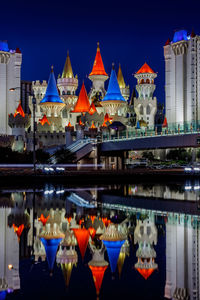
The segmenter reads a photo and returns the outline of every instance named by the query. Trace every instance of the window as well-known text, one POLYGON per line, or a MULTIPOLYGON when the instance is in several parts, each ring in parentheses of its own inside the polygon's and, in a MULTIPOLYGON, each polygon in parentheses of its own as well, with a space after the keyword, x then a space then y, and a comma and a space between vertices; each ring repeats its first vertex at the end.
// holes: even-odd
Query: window
POLYGON ((146 111, 147 115, 151 115, 150 114, 151 109, 149 105, 147 105, 146 111))
POLYGON ((140 109, 140 113, 142 116, 144 112, 143 107, 141 104, 140 109))

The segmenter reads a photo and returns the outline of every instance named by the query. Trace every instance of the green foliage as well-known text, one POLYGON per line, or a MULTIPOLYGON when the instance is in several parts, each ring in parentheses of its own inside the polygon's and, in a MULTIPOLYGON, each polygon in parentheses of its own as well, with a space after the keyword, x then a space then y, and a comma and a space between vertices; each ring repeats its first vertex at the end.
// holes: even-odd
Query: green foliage
POLYGON ((144 151, 142 155, 143 160, 144 159, 148 159, 147 160, 151 161, 155 160, 153 153, 150 151, 144 151))
POLYGON ((177 160, 186 162, 190 162, 192 160, 192 156, 191 151, 187 151, 184 149, 173 149, 172 151, 171 149, 167 155, 167 159, 177 161, 177 160))
POLYGON ((63 148, 62 148, 58 150, 54 153, 55 159, 56 157, 56 161, 58 164, 65 163, 73 163, 76 157, 74 153, 73 153, 67 149, 63 148))

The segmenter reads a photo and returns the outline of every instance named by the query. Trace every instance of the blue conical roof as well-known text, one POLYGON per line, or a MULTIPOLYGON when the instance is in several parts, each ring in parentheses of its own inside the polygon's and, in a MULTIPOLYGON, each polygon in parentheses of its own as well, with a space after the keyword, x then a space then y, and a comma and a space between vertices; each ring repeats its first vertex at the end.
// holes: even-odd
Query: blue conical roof
POLYGON ((122 95, 120 90, 117 78, 116 73, 114 69, 114 67, 111 72, 110 80, 109 81, 108 89, 106 94, 102 101, 116 100, 125 101, 126 101, 122 95))
POLYGON ((40 103, 52 102, 57 103, 64 103, 59 96, 56 84, 55 76, 53 71, 53 67, 52 67, 48 82, 48 84, 44 98, 42 99, 40 103))

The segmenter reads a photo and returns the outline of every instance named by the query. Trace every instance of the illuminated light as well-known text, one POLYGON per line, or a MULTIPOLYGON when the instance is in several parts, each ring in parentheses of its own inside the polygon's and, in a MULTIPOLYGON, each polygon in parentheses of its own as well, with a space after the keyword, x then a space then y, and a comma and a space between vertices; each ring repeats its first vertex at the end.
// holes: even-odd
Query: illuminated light
POLYGON ((102 222, 104 223, 105 227, 109 227, 107 226, 112 222, 106 217, 104 218, 102 218, 102 222))
POLYGON ((38 219, 38 221, 42 222, 43 226, 45 226, 47 222, 50 217, 49 215, 45 218, 43 214, 41 214, 41 215, 38 219))
POLYGON ((92 120, 92 124, 90 128, 92 129, 96 129, 96 128, 93 121, 92 120))
POLYGON ((81 122, 81 118, 79 121, 79 125, 84 125, 82 121, 81 122))
POLYGON ((145 269, 137 268, 137 271, 142 275, 145 280, 147 280, 154 271, 156 269, 150 269, 152 268, 148 269, 145 269))
POLYGON ((73 113, 77 112, 81 113, 85 112, 89 112, 90 108, 90 104, 87 93, 85 87, 84 82, 83 82, 79 95, 78 99, 76 103, 73 111, 72 111, 73 113))
POLYGON ((46 255, 49 268, 52 272, 53 269, 55 260, 58 247, 61 241, 64 237, 64 235, 61 237, 49 238, 45 238, 45 236, 41 237, 40 238, 45 248, 46 255))
POLYGON ((20 237, 24 229, 24 224, 19 225, 21 226, 15 226, 17 225, 13 224, 14 231, 17 235, 18 239, 18 241, 20 241, 20 237))
POLYGON ((192 170, 192 168, 188 167, 184 168, 184 171, 189 172, 193 171, 192 170))
POLYGON ((69 262, 67 263, 63 263, 62 262, 61 267, 65 281, 66 287, 70 286, 69 285, 70 280, 72 271, 74 264, 73 262, 69 262))
POLYGON ((42 119, 39 119, 40 124, 41 124, 43 127, 46 122, 49 126, 50 124, 50 123, 47 118, 45 114, 44 115, 42 119))
POLYGON ((89 265, 89 267, 92 273, 95 286, 96 290, 97 297, 98 296, 99 296, 100 291, 104 275, 105 271, 107 268, 107 266, 95 266, 89 265))
POLYGON ((141 74, 148 73, 155 74, 155 73, 149 66, 149 65, 145 62, 143 66, 135 73, 137 74, 141 74))
POLYGON ((126 87, 124 79, 121 68, 121 64, 119 64, 118 75, 117 73, 117 78, 119 85, 120 89, 125 89, 126 87))
POLYGON ((79 248, 81 255, 83 261, 85 254, 87 247, 90 235, 88 230, 84 228, 72 228, 74 232, 75 237, 76 237, 79 248))
POLYGON ((126 253, 124 252, 120 252, 119 257, 117 263, 118 270, 119 274, 119 278, 121 278, 121 275, 124 263, 126 257, 126 253))
POLYGON ((56 194, 62 194, 66 191, 63 190, 59 190, 61 191, 56 191, 56 194))
POLYGON ((9 289, 10 290, 5 291, 7 290, 0 291, 0 300, 6 300, 7 296, 7 293, 9 293, 13 291, 9 289))
POLYGON ((12 270, 13 269, 13 265, 11 264, 9 264, 8 267, 9 270, 12 270))
POLYGON ((200 188, 200 186, 199 185, 195 185, 197 186, 194 186, 194 190, 199 190, 200 188))
POLYGON ((162 126, 164 128, 168 127, 167 118, 165 116, 162 126))
POLYGON ((92 222, 93 223, 96 217, 95 215, 91 216, 90 217, 90 218, 92 222))
POLYGON ((200 168, 196 167, 194 167, 194 171, 198 171, 199 173, 200 169, 200 168))
POLYGON ((111 101, 113 100, 126 102, 126 101, 122 95, 120 90, 116 74, 114 68, 112 68, 111 74, 107 91, 105 96, 101 102, 101 103, 105 101, 111 101))
POLYGON ((56 167, 56 170, 59 171, 65 171, 65 168, 61 167, 56 167))
POLYGON ((70 124, 70 120, 67 126, 68 127, 72 127, 71 122, 70 124))
POLYGON ((96 108, 94 104, 94 102, 92 102, 89 109, 89 114, 92 115, 96 112, 97 112, 96 108))
POLYGON ((192 188, 192 186, 185 186, 185 190, 191 190, 192 188))
POLYGON ((68 217, 66 218, 69 224, 70 224, 70 223, 72 219, 72 217, 68 217))
POLYGON ((96 56, 94 62, 92 71, 89 75, 89 76, 96 75, 101 75, 108 76, 106 72, 105 71, 104 65, 102 59, 99 46, 99 43, 97 43, 97 49, 96 56))
POLYGON ((89 227, 88 230, 90 235, 92 239, 93 240, 96 234, 96 230, 92 227, 89 227))
POLYGON ((20 116, 25 117, 25 114, 21 105, 21 102, 20 102, 14 114, 14 118, 15 117, 18 115, 22 115, 20 116))

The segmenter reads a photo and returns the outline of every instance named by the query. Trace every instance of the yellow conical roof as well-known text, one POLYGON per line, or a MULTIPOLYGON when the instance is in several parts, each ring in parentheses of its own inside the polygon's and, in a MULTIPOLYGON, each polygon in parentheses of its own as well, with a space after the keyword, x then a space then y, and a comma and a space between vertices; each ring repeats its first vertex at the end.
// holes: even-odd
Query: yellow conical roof
POLYGON ((119 66, 117 78, 120 89, 122 88, 126 88, 125 82, 124 79, 121 68, 121 67, 120 63, 119 66))
POLYGON ((74 78, 73 72, 70 59, 69 54, 69 52, 67 52, 67 56, 64 67, 62 75, 62 78, 74 78))

